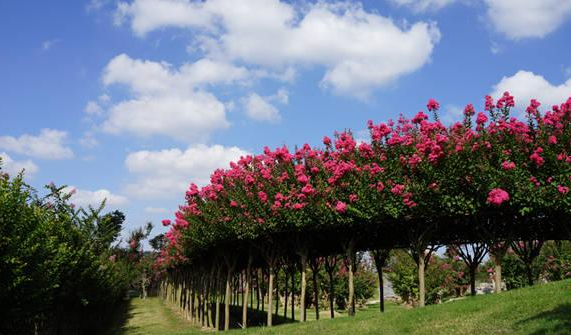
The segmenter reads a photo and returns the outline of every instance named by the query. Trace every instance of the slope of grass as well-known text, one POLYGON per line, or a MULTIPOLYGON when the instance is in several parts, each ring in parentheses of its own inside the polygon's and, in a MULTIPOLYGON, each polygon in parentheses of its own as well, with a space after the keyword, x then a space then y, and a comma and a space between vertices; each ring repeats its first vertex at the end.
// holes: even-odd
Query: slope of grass
MULTIPOLYGON (((230 334, 354 334, 479 334, 571 334, 571 281, 567 280, 503 293, 498 295, 491 295, 472 297, 442 304, 415 309, 408 309, 392 306, 383 314, 379 314, 378 306, 371 306, 365 310, 360 310, 355 318, 343 317, 303 323, 292 323, 269 328, 256 327, 245 330, 232 330, 230 334)), ((197 334, 201 331, 175 316, 171 310, 156 299, 149 299, 145 301, 133 300, 130 320, 120 334, 197 334)))

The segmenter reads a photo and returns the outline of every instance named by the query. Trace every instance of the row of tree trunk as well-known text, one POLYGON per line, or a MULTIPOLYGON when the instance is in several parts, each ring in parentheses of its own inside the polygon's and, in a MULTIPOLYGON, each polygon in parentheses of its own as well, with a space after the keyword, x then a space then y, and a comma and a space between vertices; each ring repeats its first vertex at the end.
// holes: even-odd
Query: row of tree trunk
MULTIPOLYGON (((329 303, 330 317, 334 318, 335 294, 333 284, 337 263, 342 258, 337 255, 322 257, 310 257, 308 248, 297 248, 298 260, 284 259, 281 255, 283 249, 270 244, 260 250, 265 262, 264 266, 253 266, 253 254, 251 249, 248 253, 247 263, 237 272, 237 254, 230 252, 223 254, 207 266, 195 266, 191 268, 171 270, 160 285, 160 295, 189 320, 201 326, 218 330, 229 330, 231 325, 231 305, 242 307, 241 321, 235 324, 245 329, 248 325, 248 309, 254 309, 254 293, 256 297, 256 310, 266 311, 265 300, 267 295, 267 326, 272 326, 274 322, 274 315, 278 316, 279 294, 276 288, 277 274, 282 268, 285 272, 284 319, 287 318, 288 299, 291 293, 291 319, 295 319, 295 304, 296 296, 294 292, 295 276, 299 270, 301 279, 301 291, 298 299, 300 307, 300 321, 306 321, 306 310, 307 266, 312 270, 316 319, 319 319, 319 288, 317 280, 317 272, 323 266, 329 277, 329 303), (288 291, 288 279, 291 279, 291 292, 288 291), (224 305, 224 313, 220 311, 224 305)), ((510 244, 506 243, 487 244, 481 243, 457 244, 456 250, 468 268, 471 282, 471 294, 475 295, 475 278, 477 269, 488 251, 495 261, 495 292, 501 291, 501 260, 510 244)), ((439 246, 425 243, 428 239, 419 239, 411 246, 410 253, 418 266, 419 306, 425 306, 425 272, 431 257, 439 246)), ((353 282, 357 264, 357 260, 354 240, 350 240, 343 247, 345 264, 348 274, 348 316, 355 316, 355 295, 353 282)), ((388 249, 370 250, 378 273, 380 296, 380 311, 385 312, 383 269, 386 265, 390 254, 388 249)), ((535 241, 519 242, 513 249, 530 264, 539 253, 542 243, 535 241)))

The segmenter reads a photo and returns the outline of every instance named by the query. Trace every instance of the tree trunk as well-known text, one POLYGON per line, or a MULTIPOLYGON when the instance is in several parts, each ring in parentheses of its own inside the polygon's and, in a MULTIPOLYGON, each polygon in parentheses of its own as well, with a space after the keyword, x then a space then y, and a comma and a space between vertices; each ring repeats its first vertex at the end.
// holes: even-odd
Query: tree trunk
POLYGON ((475 288, 476 282, 476 269, 477 268, 473 267, 469 269, 470 280, 471 290, 471 295, 474 296, 476 295, 476 286, 475 288))
POLYGON ((348 315, 352 317, 355 316, 355 307, 354 284, 355 259, 354 248, 354 242, 350 241, 348 246, 346 250, 348 261, 348 287, 349 291, 348 300, 348 315))
POLYGON ((259 313, 260 310, 260 302, 261 294, 260 289, 261 291, 259 280, 259 272, 257 268, 255 275, 256 287, 256 299, 257 297, 256 309, 259 313))
POLYGON ((315 310, 316 316, 316 320, 319 320, 319 295, 317 279, 317 270, 315 270, 313 271, 313 276, 314 296, 315 310))
POLYGON ((274 272, 273 261, 272 261, 269 267, 269 271, 268 290, 268 301, 267 322, 267 326, 270 327, 272 326, 272 315, 273 317, 272 310, 272 304, 273 300, 272 298, 273 292, 273 288, 274 272))
POLYGON ((276 288, 275 289, 276 293, 275 294, 275 316, 278 317, 279 303, 280 299, 279 298, 279 285, 278 280, 279 274, 279 270, 280 269, 276 270, 275 279, 276 283, 275 284, 276 288))
POLYGON ((305 300, 306 290, 306 276, 307 258, 307 254, 308 253, 304 252, 301 255, 301 289, 300 304, 301 314, 300 318, 302 322, 306 322, 306 304, 305 300))
POLYGON ((232 278, 232 272, 229 268, 226 282, 225 303, 225 312, 224 329, 225 331, 229 330, 230 326, 230 310, 231 290, 231 286, 230 286, 232 278))
POLYGON ((419 254, 418 263, 418 271, 419 291, 419 306, 421 307, 425 306, 425 267, 424 248, 420 248, 423 250, 418 250, 419 254))
POLYGON ((373 256, 378 275, 379 283, 379 289, 380 311, 384 312, 385 308, 384 293, 384 287, 383 268, 386 264, 386 261, 390 254, 390 251, 387 249, 381 249, 377 250, 373 250, 373 256))
POLYGON ((216 288, 215 292, 216 296, 215 319, 215 327, 216 331, 220 331, 220 299, 221 293, 220 295, 221 287, 221 271, 219 267, 216 282, 216 288))
POLYGON ((329 279, 329 300, 330 316, 333 320, 334 316, 334 278, 333 273, 331 270, 329 273, 328 271, 329 279))
POLYGON ((502 269, 501 260, 501 254, 495 254, 493 258, 494 260, 494 285, 495 283, 494 291, 495 293, 499 293, 501 292, 501 288, 502 278, 501 279, 502 274, 501 273, 502 269))
POLYGON ((292 271, 291 276, 291 299, 291 309, 292 321, 295 321, 295 271, 292 271))
POLYGON ((242 328, 247 328, 247 323, 248 301, 250 285, 251 275, 251 264, 253 259, 251 253, 250 254, 248 260, 248 262, 245 275, 245 283, 243 293, 243 297, 244 297, 242 302, 243 306, 242 315, 242 328))
POLYGON ((285 278, 284 285, 285 283, 284 290, 284 319, 288 318, 287 317, 288 296, 288 274, 289 270, 286 268, 284 272, 285 276, 285 278))
POLYGON ((384 291, 384 280, 383 275, 382 268, 381 266, 378 270, 379 284, 379 290, 380 308, 380 312, 384 312, 385 310, 384 291))

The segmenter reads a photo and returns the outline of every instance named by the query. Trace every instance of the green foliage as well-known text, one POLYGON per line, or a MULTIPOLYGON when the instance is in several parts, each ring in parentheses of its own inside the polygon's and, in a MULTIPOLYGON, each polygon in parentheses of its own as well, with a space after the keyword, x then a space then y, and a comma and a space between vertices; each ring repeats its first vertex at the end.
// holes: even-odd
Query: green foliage
POLYGON ((39 333, 47 333, 56 327, 62 334, 80 331, 88 334, 88 316, 103 311, 123 298, 127 287, 127 283, 119 265, 109 261, 109 245, 117 235, 122 223, 120 215, 115 214, 116 220, 111 224, 99 215, 103 207, 86 211, 76 210, 67 202, 71 195, 62 193, 63 187, 48 186, 48 195, 42 198, 30 187, 23 182, 21 175, 11 179, 3 173, 0 177, 0 302, 0 333, 13 334, 39 333))

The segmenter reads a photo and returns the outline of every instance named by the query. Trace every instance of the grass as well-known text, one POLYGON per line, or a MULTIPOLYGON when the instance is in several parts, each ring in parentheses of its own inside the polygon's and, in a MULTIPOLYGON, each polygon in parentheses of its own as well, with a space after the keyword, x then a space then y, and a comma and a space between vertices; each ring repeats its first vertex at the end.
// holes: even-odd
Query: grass
MULTIPOLYGON (((477 296, 437 305, 414 309, 407 309, 391 304, 384 314, 380 314, 376 304, 358 312, 355 318, 343 317, 303 323, 290 323, 271 328, 257 327, 244 330, 232 330, 229 334, 355 334, 479 334, 571 334, 571 281, 567 280, 506 292, 496 295, 477 296)), ((185 334, 198 334, 203 332, 177 316, 158 299, 152 298, 145 301, 133 299, 128 321, 118 334, 124 335, 145 334, 162 334, 166 335, 185 334)))

